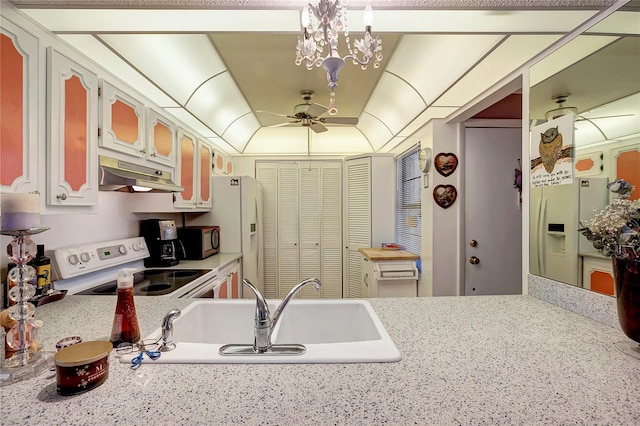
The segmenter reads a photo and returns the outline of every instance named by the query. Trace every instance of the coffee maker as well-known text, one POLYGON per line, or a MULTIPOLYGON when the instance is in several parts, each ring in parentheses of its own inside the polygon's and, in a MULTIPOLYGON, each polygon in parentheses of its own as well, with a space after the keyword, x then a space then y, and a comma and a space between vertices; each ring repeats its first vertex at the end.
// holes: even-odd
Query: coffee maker
POLYGON ((140 232, 144 239, 151 255, 143 261, 146 267, 163 267, 175 265, 179 263, 179 253, 184 259, 184 248, 181 242, 178 238, 176 225, 174 220, 156 219, 148 219, 140 221, 140 232))

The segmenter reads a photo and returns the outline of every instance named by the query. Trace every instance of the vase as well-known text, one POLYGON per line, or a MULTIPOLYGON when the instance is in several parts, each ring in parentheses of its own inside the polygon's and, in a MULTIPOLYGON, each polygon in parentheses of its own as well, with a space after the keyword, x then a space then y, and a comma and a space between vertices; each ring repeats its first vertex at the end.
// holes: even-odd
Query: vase
POLYGON ((632 349, 636 353, 640 354, 640 312, 640 260, 636 259, 632 260, 613 257, 612 259, 617 307, 618 317, 621 328, 625 335, 636 343, 632 349))

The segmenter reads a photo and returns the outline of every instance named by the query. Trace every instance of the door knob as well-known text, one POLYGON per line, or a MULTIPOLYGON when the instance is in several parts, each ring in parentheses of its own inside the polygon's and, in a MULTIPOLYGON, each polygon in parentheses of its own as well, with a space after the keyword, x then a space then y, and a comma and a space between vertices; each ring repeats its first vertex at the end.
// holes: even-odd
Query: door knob
POLYGON ((480 263, 480 261, 478 257, 474 256, 472 256, 469 260, 470 263, 474 265, 476 265, 480 263))
POLYGON ((470 244, 471 247, 476 247, 478 244, 479 243, 475 240, 471 240, 469 244, 470 244))

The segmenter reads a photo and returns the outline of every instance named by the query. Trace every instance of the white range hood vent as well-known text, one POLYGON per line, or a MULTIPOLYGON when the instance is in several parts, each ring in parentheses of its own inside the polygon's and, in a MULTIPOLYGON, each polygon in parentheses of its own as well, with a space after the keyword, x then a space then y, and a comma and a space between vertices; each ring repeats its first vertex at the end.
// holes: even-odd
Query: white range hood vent
POLYGON ((152 168, 104 156, 99 156, 99 190, 104 191, 145 192, 183 192, 185 188, 174 183, 170 172, 152 168))

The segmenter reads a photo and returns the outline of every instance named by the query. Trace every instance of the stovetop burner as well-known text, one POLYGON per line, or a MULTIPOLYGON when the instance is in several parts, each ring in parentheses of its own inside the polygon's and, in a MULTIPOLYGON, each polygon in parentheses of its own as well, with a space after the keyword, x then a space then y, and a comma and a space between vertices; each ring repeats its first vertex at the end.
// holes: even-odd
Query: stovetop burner
MULTIPOLYGON (((197 279, 209 272, 211 270, 203 269, 183 269, 179 270, 171 269, 148 269, 134 274, 134 295, 155 296, 167 295, 197 279)), ((114 280, 78 293, 80 295, 115 295, 117 292, 117 281, 114 280)))

